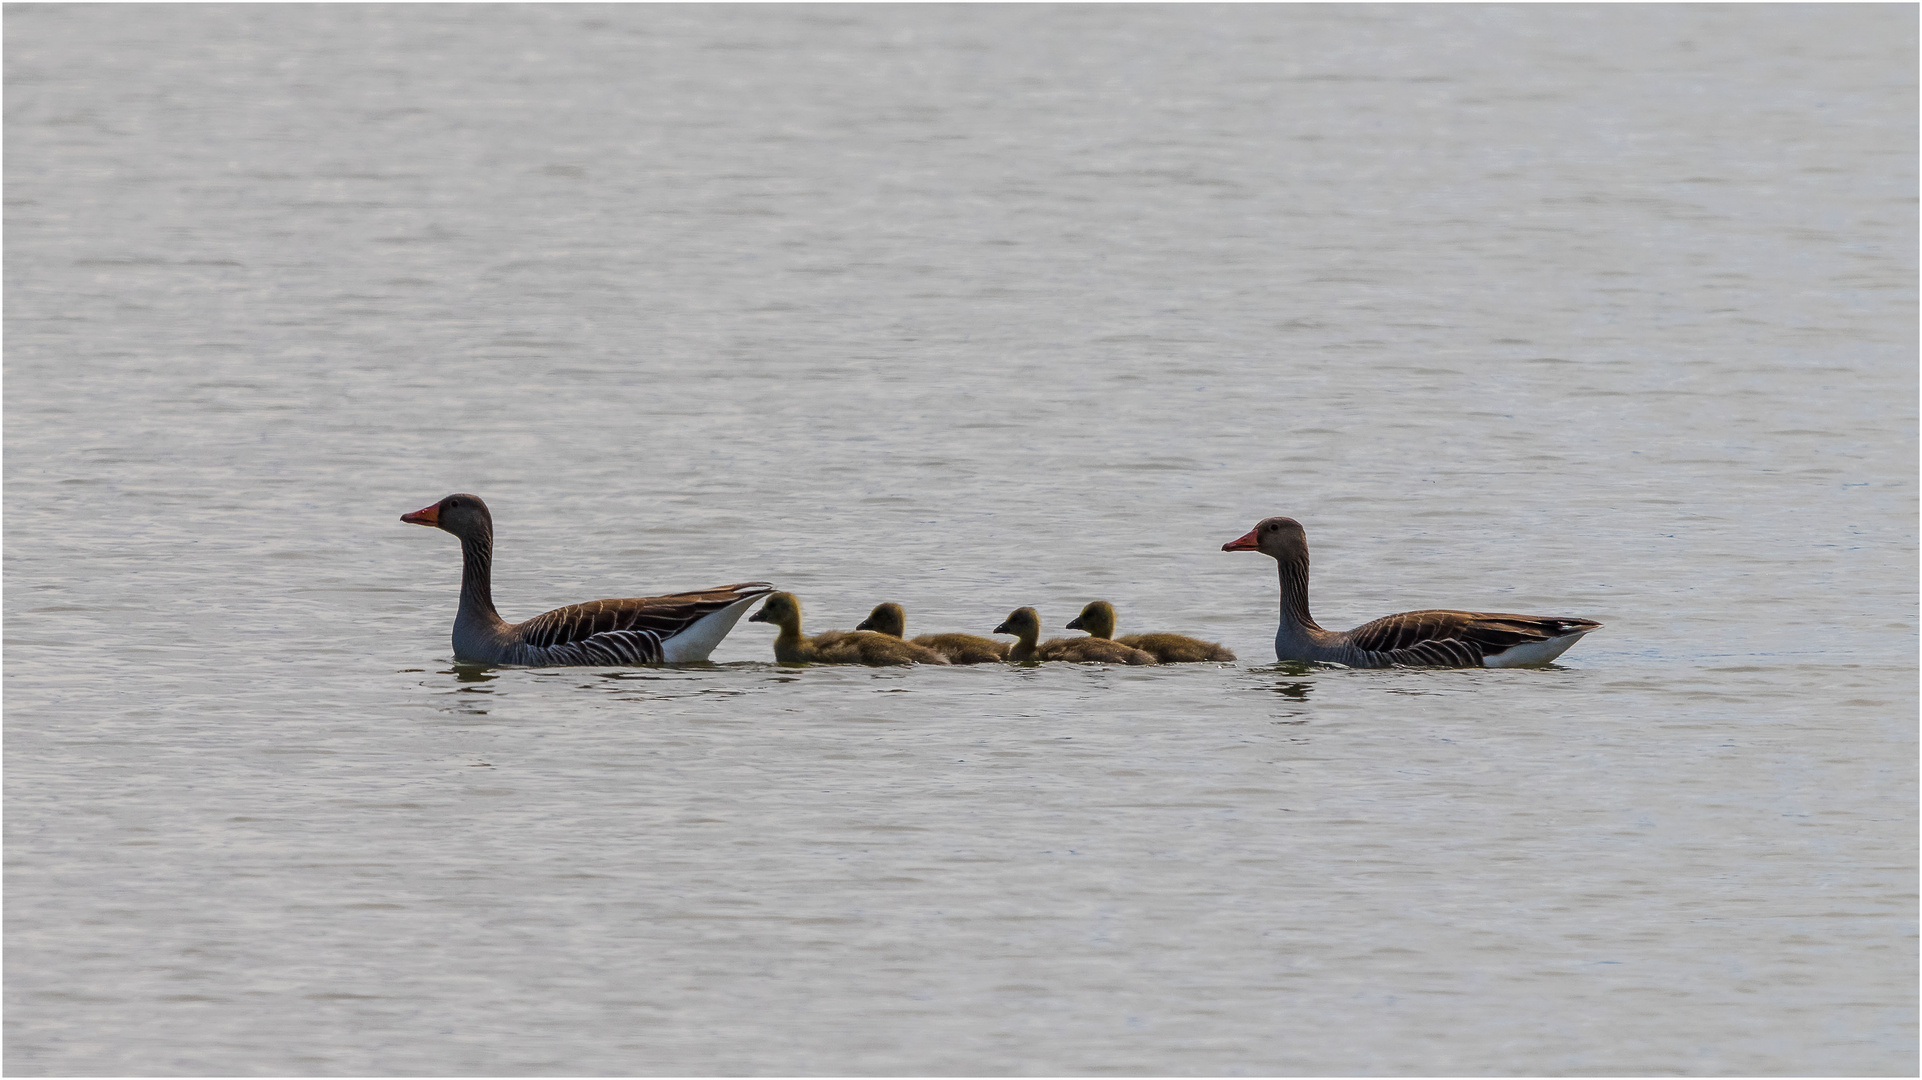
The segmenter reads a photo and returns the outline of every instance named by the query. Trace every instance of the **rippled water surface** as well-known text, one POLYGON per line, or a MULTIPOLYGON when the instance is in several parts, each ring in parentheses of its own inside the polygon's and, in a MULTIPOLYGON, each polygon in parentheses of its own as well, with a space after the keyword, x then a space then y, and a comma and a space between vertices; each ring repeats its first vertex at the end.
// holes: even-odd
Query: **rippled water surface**
POLYGON ((1912 6, 23 6, 6 7, 5 1067, 12 1074, 1912 1074, 1916 1072, 1916 17, 1912 6), (1124 630, 1178 629, 1230 644, 1236 666, 844 669, 774 666, 767 626, 744 623, 697 669, 468 671, 450 665, 458 546, 397 518, 454 490, 483 494, 497 516, 496 599, 511 619, 573 601, 767 578, 803 597, 811 628, 850 627, 882 599, 905 604, 912 632, 989 629, 1021 604, 1057 628, 1095 597, 1116 603, 1124 630), (1325 625, 1431 605, 1582 615, 1608 624, 1547 670, 1362 672, 1275 666, 1273 562, 1219 547, 1278 512, 1306 523, 1325 625))

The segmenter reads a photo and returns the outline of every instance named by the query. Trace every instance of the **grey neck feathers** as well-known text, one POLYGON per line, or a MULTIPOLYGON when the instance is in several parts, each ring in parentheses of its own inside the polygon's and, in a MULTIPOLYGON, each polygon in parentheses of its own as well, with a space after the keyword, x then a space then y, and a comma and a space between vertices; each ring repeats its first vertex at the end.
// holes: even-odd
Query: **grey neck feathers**
POLYGON ((460 536, 463 558, 463 575, 458 622, 466 622, 476 619, 488 623, 501 623, 491 598, 491 557, 492 541, 491 530, 479 530, 475 534, 460 536))
POLYGON ((1283 628, 1293 626, 1306 631, 1323 632, 1309 612, 1308 596, 1309 562, 1304 558, 1298 561, 1278 561, 1280 585, 1280 615, 1283 628))

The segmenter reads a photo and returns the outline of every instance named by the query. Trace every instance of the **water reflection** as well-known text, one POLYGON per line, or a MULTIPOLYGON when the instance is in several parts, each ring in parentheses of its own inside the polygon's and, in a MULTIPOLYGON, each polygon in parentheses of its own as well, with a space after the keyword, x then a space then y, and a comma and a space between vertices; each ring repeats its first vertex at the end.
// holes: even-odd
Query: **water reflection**
MULTIPOLYGON (((1297 678, 1289 678, 1253 689, 1281 696, 1289 707, 1274 712, 1274 722, 1278 724, 1301 725, 1309 723, 1310 711, 1296 706, 1305 705, 1314 688, 1313 681, 1297 678)), ((1283 670, 1286 674, 1297 675, 1303 672, 1283 670)))
POLYGON ((454 667, 440 673, 455 675, 460 682, 468 683, 492 681, 499 678, 489 667, 478 665, 456 664, 454 667))

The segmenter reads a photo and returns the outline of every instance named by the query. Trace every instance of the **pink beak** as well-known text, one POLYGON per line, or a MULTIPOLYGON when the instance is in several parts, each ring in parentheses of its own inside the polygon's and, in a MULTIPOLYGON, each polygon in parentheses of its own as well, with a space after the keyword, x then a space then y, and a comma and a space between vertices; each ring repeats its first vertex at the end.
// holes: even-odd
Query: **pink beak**
POLYGON ((1238 551, 1259 550, 1256 538, 1256 532, 1252 530, 1240 538, 1223 545, 1222 551, 1238 551))

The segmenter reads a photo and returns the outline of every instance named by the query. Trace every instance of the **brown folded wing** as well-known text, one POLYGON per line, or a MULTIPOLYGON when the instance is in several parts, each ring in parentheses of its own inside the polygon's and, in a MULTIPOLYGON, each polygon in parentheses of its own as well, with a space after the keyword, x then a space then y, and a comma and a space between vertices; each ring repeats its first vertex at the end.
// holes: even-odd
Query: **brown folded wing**
POLYGON ((544 662, 600 664, 655 663, 662 659, 664 642, 709 615, 772 589, 766 582, 749 582, 704 590, 651 597, 600 600, 558 608, 526 620, 513 628, 523 647, 543 654, 544 662))
POLYGON ((1345 635, 1349 644, 1365 652, 1376 654, 1385 663, 1413 666, 1450 666, 1481 667, 1486 657, 1499 654, 1518 645, 1544 641, 1599 624, 1583 619, 1437 610, 1424 610, 1388 616, 1357 627, 1345 635))

